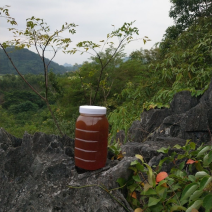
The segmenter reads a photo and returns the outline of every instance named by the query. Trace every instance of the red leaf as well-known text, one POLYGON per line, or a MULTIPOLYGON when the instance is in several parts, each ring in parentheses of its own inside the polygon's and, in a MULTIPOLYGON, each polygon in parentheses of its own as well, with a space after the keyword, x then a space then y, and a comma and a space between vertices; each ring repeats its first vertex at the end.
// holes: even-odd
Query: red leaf
POLYGON ((198 163, 198 161, 195 161, 191 159, 190 159, 185 163, 188 164, 198 163))
POLYGON ((163 180, 167 177, 168 177, 168 174, 165 172, 161 172, 157 175, 156 180, 157 183, 163 180))

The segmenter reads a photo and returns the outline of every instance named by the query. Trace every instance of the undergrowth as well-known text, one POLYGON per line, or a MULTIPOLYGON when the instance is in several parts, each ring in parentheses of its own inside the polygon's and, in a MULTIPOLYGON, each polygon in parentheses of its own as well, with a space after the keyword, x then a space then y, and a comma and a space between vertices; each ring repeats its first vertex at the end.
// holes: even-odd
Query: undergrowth
POLYGON ((127 191, 127 199, 130 204, 135 210, 135 212, 167 212, 178 211, 195 212, 202 211, 209 212, 212 210, 212 206, 211 202, 212 198, 212 146, 210 145, 197 147, 194 142, 187 141, 185 146, 176 145, 173 147, 179 151, 170 153, 170 148, 162 148, 157 151, 166 154, 166 157, 161 160, 157 166, 151 167, 146 163, 144 158, 140 154, 135 156, 139 159, 132 162, 129 168, 134 172, 131 178, 127 181, 122 178, 117 180, 120 186, 126 185, 127 191), (161 171, 164 165, 171 165, 172 167, 169 173, 161 171))

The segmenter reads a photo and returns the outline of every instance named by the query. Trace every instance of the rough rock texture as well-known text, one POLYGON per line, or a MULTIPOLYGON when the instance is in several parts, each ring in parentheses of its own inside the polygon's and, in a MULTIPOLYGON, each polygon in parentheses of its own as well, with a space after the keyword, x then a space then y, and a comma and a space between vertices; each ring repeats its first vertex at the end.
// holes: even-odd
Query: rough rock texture
MULTIPOLYGON (((74 145, 73 140, 67 137, 61 138, 54 135, 48 135, 41 133, 37 133, 32 136, 26 133, 22 139, 18 139, 10 135, 0 127, 0 212, 33 212, 31 211, 48 212, 58 211, 65 212, 79 212, 83 211, 88 212, 109 212, 113 211, 122 212, 126 210, 105 191, 97 186, 88 187, 76 189, 67 186, 81 186, 97 184, 103 185, 108 189, 119 187, 115 180, 121 177, 126 179, 132 174, 128 168, 130 164, 136 158, 130 157, 126 157, 121 161, 108 161, 107 165, 102 169, 90 172, 79 174, 75 168, 74 161, 74 154, 73 149, 74 145)), ((123 195, 118 189, 110 193, 130 211, 132 210, 126 201, 123 195)))
POLYGON ((183 139, 185 140, 190 139, 198 144, 203 143, 209 142, 211 140, 212 120, 212 82, 209 87, 209 88, 201 98, 192 97, 189 91, 184 91, 180 92, 175 95, 173 100, 170 105, 170 109, 153 109, 149 111, 146 111, 141 114, 141 121, 134 121, 128 133, 128 140, 135 142, 143 142, 149 140, 157 142, 162 138, 166 138, 171 141, 170 139, 177 138, 183 139))

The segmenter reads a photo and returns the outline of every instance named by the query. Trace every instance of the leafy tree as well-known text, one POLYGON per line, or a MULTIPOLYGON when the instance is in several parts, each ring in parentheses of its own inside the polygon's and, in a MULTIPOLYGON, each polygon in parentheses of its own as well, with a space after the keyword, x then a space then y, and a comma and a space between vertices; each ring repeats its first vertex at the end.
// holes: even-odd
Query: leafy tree
MULTIPOLYGON (((49 66, 56 54, 59 48, 66 50, 72 40, 69 38, 62 38, 58 35, 67 30, 72 34, 76 32, 74 28, 78 26, 73 23, 70 24, 66 23, 62 26, 60 30, 56 30, 54 33, 50 34, 50 27, 41 19, 33 16, 27 20, 27 26, 25 31, 21 31, 14 28, 8 29, 13 32, 15 36, 23 36, 25 39, 16 38, 11 42, 0 43, 0 46, 3 50, 7 56, 13 66, 19 75, 28 85, 46 104, 48 108, 61 135, 63 134, 51 108, 48 97, 48 74, 49 66), (16 46, 18 48, 24 48, 25 46, 29 48, 30 46, 34 45, 41 60, 43 64, 44 75, 45 79, 45 96, 42 95, 29 84, 24 77, 17 68, 8 54, 5 48, 12 45, 16 46), (51 48, 53 52, 53 56, 50 61, 46 61, 44 56, 46 51, 47 47, 51 48)), ((0 8, 0 11, 4 12, 6 19, 13 25, 18 24, 9 16, 8 9, 0 8)))
POLYGON ((41 108, 46 104, 39 98, 40 97, 33 92, 25 91, 14 91, 12 92, 5 92, 4 95, 4 103, 2 104, 2 108, 7 109, 12 106, 15 105, 23 104, 24 102, 29 101, 34 104, 35 104, 40 108, 41 108))
POLYGON ((186 29, 193 24, 195 24, 199 17, 200 18, 207 17, 211 17, 212 15, 212 1, 210 0, 187 0, 189 1, 181 0, 171 0, 172 6, 170 10, 169 16, 175 20, 177 27, 180 31, 182 31, 186 29))
POLYGON ((17 113, 31 111, 37 111, 38 109, 38 105, 33 103, 32 102, 27 100, 26 102, 16 105, 12 105, 9 109, 9 111, 11 111, 13 113, 17 113))
MULTIPOLYGON (((127 55, 123 52, 124 50, 123 46, 111 60, 109 64, 105 67, 104 71, 102 74, 102 78, 99 85, 100 89, 100 90, 96 98, 96 102, 98 102, 98 104, 102 104, 106 106, 107 106, 107 99, 110 94, 116 80, 121 74, 119 68, 123 62, 123 58, 127 55)), ((79 69, 78 73, 82 81, 82 87, 85 94, 85 98, 88 99, 87 103, 91 104, 95 94, 95 90, 96 90, 98 85, 99 71, 101 68, 101 64, 98 57, 97 56, 93 56, 90 58, 92 62, 88 63, 88 62, 84 63, 82 67, 79 69), (85 90, 86 88, 88 91, 87 93, 85 90)), ((111 45, 110 47, 105 50, 105 52, 100 52, 98 53, 101 58, 102 62, 102 63, 106 63, 108 59, 110 59, 115 51, 117 50, 111 45)))
POLYGON ((130 60, 134 60, 134 61, 136 60, 141 62, 141 64, 150 64, 150 63, 155 61, 159 59, 159 55, 158 48, 156 47, 154 48, 149 49, 151 50, 146 49, 142 49, 131 52, 131 54, 129 56, 130 60))
POLYGON ((212 76, 211 68, 212 60, 211 53, 212 49, 211 28, 211 18, 206 18, 202 19, 199 19, 197 23, 179 35, 177 39, 172 44, 169 50, 162 61, 150 67, 154 69, 160 74, 160 78, 159 82, 164 84, 161 88, 153 98, 151 102, 162 102, 166 104, 170 102, 174 94, 178 92, 183 90, 187 90, 191 91, 193 95, 197 96, 203 94, 208 87, 210 80, 212 76))
MULTIPOLYGON (((94 91, 94 94, 91 100, 91 104, 95 104, 101 85, 102 80, 104 76, 104 73, 106 68, 113 60, 116 57, 117 53, 121 51, 125 45, 133 41, 133 36, 139 34, 139 32, 138 28, 132 26, 134 22, 130 22, 132 23, 124 23, 123 26, 113 31, 107 35, 107 39, 99 42, 103 43, 102 49, 108 44, 112 45, 113 47, 114 43, 109 41, 112 38, 117 37, 119 41, 119 42, 118 46, 114 48, 114 50, 110 55, 108 58, 102 57, 101 52, 103 51, 97 52, 97 48, 101 47, 101 45, 94 43, 91 41, 84 41, 77 44, 77 48, 75 48, 70 51, 66 51, 66 53, 74 54, 78 51, 80 51, 83 55, 83 53, 88 52, 90 55, 91 53, 87 51, 89 50, 93 50, 95 54, 96 55, 92 55, 95 56, 99 62, 100 66, 100 68, 98 71, 98 76, 97 85, 94 91), (82 49, 84 50, 80 50, 80 48, 82 49)), ((146 36, 143 39, 144 43, 149 40, 146 36)))

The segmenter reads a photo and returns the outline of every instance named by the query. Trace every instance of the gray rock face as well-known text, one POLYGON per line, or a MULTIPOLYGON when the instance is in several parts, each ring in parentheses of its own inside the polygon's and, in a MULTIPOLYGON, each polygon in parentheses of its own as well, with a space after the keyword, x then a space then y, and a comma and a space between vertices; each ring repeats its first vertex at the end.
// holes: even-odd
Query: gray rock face
POLYGON ((127 211, 114 199, 115 198, 126 207, 130 212, 132 210, 125 199, 123 195, 119 190, 115 190, 109 193, 95 185, 102 185, 109 189, 118 187, 116 180, 121 177, 128 179, 132 172, 128 168, 130 164, 136 158, 130 157, 126 157, 121 161, 108 161, 106 166, 102 169, 90 172, 79 174, 75 168, 73 153, 74 141, 67 137, 61 138, 54 135, 48 135, 41 133, 37 133, 32 136, 26 133, 22 139, 17 139, 9 134, 0 127, 0 212, 33 212, 31 211, 48 212, 58 211, 65 212, 79 212, 83 211, 90 212, 102 212, 115 211, 122 212, 127 211), (68 186, 85 186, 94 185, 94 186, 75 189, 68 186), (114 196, 113 199, 109 194, 114 196))
POLYGON ((143 112, 141 115, 141 121, 134 121, 128 133, 128 140, 135 142, 143 142, 149 140, 157 142, 160 137, 174 138, 178 138, 186 140, 190 139, 198 144, 203 143, 209 142, 211 140, 212 122, 212 82, 209 88, 201 98, 192 97, 189 91, 184 91, 180 92, 175 95, 173 100, 170 105, 170 109, 155 109, 148 111, 143 112))

